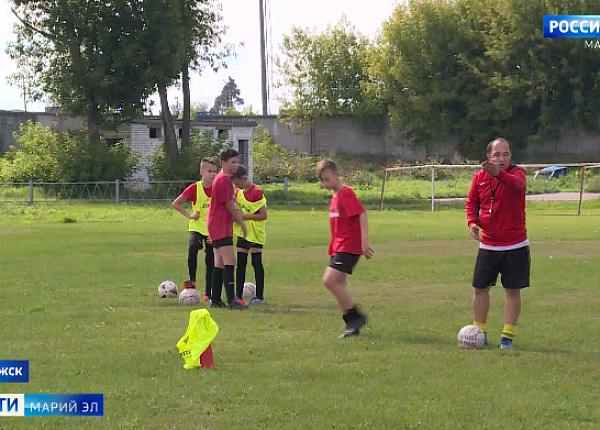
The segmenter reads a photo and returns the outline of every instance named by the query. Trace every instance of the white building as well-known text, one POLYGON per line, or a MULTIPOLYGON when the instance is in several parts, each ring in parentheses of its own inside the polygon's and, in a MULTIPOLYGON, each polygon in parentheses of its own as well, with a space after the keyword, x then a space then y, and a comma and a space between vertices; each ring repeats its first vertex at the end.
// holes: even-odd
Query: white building
MULTIPOLYGON (((148 177, 147 169, 150 165, 149 156, 157 150, 164 141, 164 132, 162 119, 158 116, 148 116, 144 118, 121 125, 116 132, 104 132, 103 135, 109 144, 120 141, 129 146, 141 157, 139 166, 133 176, 134 180, 147 181, 148 177)), ((192 130, 202 133, 210 129, 215 139, 222 138, 240 153, 240 162, 246 166, 248 170, 249 178, 253 177, 253 140, 254 131, 257 125, 251 118, 243 117, 231 117, 213 116, 199 121, 192 121, 190 125, 192 130)), ((178 140, 182 133, 182 121, 175 121, 175 130, 178 140)))

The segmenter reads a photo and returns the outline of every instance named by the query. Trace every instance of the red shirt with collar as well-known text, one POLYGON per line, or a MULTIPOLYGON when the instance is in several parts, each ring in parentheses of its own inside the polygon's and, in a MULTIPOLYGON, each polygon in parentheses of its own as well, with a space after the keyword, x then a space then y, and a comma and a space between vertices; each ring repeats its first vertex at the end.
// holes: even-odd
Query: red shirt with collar
POLYGON ((229 176, 222 171, 215 177, 212 188, 212 194, 207 219, 207 224, 210 240, 213 242, 229 237, 233 237, 233 216, 226 207, 226 203, 234 200, 234 186, 229 176))
POLYGON ((500 170, 498 177, 493 177, 483 170, 476 173, 473 178, 466 205, 468 225, 476 224, 482 229, 481 241, 484 245, 495 246, 509 246, 524 242, 527 238, 525 215, 526 173, 522 168, 511 164, 508 170, 500 170))
POLYGON ((358 255, 362 255, 362 240, 359 217, 361 213, 366 212, 351 187, 345 186, 333 196, 330 207, 330 224, 332 237, 328 252, 330 256, 334 256, 336 253, 341 252, 358 255))

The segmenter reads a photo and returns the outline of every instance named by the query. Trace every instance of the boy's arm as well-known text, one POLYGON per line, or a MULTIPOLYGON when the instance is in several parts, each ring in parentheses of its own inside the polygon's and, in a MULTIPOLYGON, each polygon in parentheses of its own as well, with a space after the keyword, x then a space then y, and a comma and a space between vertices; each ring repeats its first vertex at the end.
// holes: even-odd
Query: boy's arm
POLYGON ((190 219, 198 219, 199 217, 199 213, 194 211, 191 215, 182 205, 182 203, 187 200, 185 196, 181 195, 175 199, 172 203, 172 206, 179 212, 187 218, 190 219))
POLYGON ((368 217, 367 212, 363 212, 359 215, 359 219, 361 234, 361 239, 363 255, 364 255, 366 259, 370 259, 373 255, 373 251, 369 244, 368 237, 368 217))
POLYGON ((262 221, 266 220, 267 218, 267 210, 266 206, 262 206, 256 213, 252 214, 242 214, 242 218, 245 220, 262 221))
POLYGON ((236 209, 234 200, 230 200, 226 202, 225 203, 226 207, 232 215, 234 219, 234 221, 238 223, 240 226, 242 230, 244 238, 246 237, 247 233, 246 227, 244 221, 242 217, 242 213, 236 209))

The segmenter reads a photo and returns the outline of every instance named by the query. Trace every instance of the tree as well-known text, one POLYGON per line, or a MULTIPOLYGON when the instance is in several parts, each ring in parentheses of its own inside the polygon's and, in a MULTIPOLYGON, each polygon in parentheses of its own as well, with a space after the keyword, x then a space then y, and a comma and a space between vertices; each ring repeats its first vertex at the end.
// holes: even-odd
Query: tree
POLYGON ((324 33, 314 33, 307 29, 293 27, 291 36, 285 36, 281 47, 283 55, 276 62, 281 79, 277 86, 289 89, 289 96, 280 98, 282 116, 292 119, 304 120, 337 115, 354 115, 359 116, 384 113, 381 107, 376 104, 369 106, 366 102, 366 87, 369 80, 366 67, 367 54, 370 48, 368 40, 358 32, 344 17, 335 27, 329 26, 324 33))
POLYGON ((17 40, 9 46, 8 51, 11 56, 24 71, 21 76, 26 79, 25 86, 49 94, 49 98, 68 113, 86 116, 88 124, 88 133, 92 140, 99 141, 101 124, 119 119, 133 117, 143 110, 145 101, 151 90, 150 79, 147 69, 139 66, 139 41, 143 28, 133 18, 137 12, 138 3, 119 0, 108 2, 90 2, 82 0, 12 0, 14 14, 20 19, 16 29, 17 40))
POLYGON ((229 79, 225 84, 222 90, 220 95, 216 97, 213 106, 212 111, 217 112, 221 112, 225 110, 231 109, 235 109, 235 105, 244 105, 244 100, 240 96, 241 92, 233 79, 230 76, 229 79))

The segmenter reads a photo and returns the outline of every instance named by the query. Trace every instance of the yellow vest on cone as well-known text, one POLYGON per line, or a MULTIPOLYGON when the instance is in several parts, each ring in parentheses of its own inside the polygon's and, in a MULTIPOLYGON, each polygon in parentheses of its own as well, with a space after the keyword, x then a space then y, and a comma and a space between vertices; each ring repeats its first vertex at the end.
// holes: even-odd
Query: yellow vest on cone
POLYGON ((200 360, 201 355, 208 349, 219 331, 219 328, 206 309, 199 309, 190 312, 189 324, 186 333, 177 343, 177 347, 185 363, 183 367, 187 370, 201 367, 200 360))

